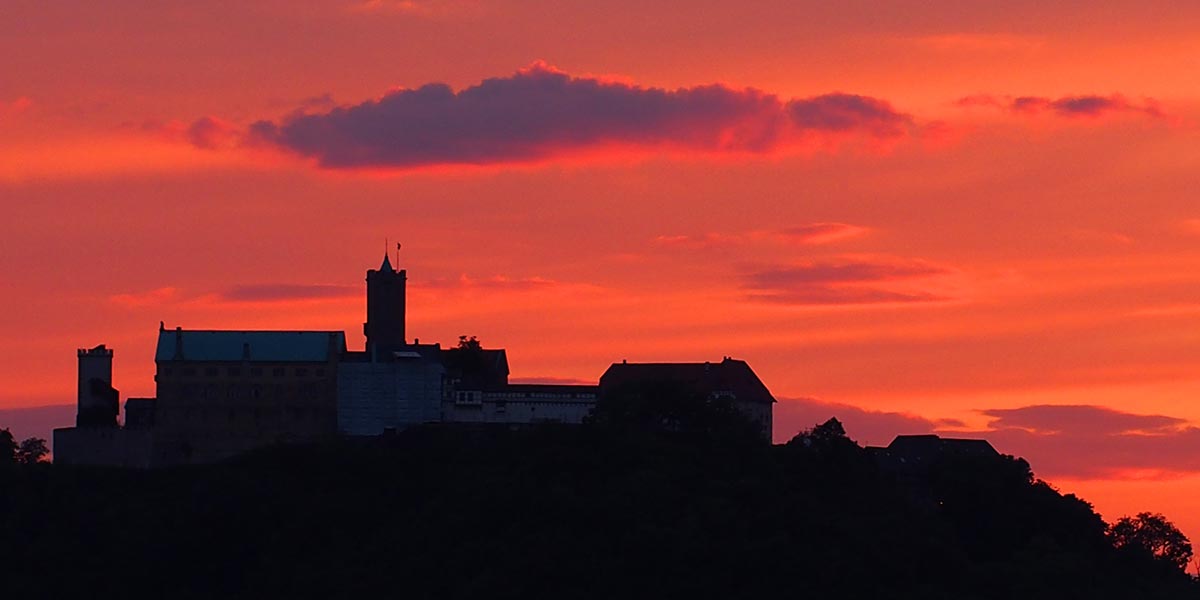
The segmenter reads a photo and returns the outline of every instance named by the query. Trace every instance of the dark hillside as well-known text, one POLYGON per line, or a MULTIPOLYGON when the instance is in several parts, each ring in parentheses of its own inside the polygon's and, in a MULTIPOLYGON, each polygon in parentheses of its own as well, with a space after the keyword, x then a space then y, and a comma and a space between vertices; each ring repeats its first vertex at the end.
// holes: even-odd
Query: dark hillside
POLYGON ((517 431, 430 426, 371 441, 332 440, 320 445, 275 448, 220 465, 145 472, 39 466, 4 468, 0 474, 0 556, 8 597, 212 597, 607 598, 625 597, 1070 598, 1177 598, 1197 595, 1192 578, 1144 557, 1111 549, 1102 523, 1086 503, 1034 481, 1023 460, 948 461, 928 483, 935 504, 914 501, 913 492, 879 471, 870 455, 838 432, 818 428, 780 447, 708 433, 659 433, 594 425, 517 431))

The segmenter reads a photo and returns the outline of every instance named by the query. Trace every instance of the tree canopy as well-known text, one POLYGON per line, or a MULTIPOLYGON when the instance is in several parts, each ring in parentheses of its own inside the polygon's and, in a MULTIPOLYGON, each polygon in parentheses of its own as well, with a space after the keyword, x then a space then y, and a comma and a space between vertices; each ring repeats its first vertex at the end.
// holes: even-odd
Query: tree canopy
POLYGON ((1183 533, 1161 514, 1142 512, 1133 517, 1124 516, 1111 526, 1109 533, 1115 548, 1141 553, 1171 565, 1181 570, 1185 570, 1191 561, 1193 554, 1192 545, 1183 533))

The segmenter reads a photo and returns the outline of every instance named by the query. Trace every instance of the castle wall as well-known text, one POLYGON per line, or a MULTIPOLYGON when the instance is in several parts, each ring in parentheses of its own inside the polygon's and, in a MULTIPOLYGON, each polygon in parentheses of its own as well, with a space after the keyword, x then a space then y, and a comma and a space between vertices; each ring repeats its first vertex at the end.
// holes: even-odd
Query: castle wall
POLYGON ((313 440, 335 434, 337 419, 337 362, 253 362, 163 361, 158 364, 157 391, 154 430, 164 462, 170 463, 210 462, 273 443, 313 440))
POLYGON ((338 376, 338 432, 350 435, 378 435, 389 429, 399 430, 413 425, 439 421, 444 369, 440 362, 418 358, 412 358, 386 362, 345 362, 340 365, 338 376))

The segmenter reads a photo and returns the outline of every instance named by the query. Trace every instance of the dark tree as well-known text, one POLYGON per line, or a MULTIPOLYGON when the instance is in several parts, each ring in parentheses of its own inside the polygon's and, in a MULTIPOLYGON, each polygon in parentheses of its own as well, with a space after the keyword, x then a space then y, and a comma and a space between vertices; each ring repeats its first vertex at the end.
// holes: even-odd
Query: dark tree
POLYGON ((22 464, 31 465, 42 461, 49 453, 45 440, 40 438, 29 438, 21 442, 17 448, 15 454, 16 461, 22 464))
POLYGON ((650 382, 626 385, 606 393, 597 403, 588 422, 608 428, 693 434, 700 434, 722 438, 759 441, 761 437, 754 426, 733 404, 730 399, 713 397, 685 387, 663 382, 650 382))
POLYGON ((465 351, 477 351, 482 350, 481 344, 476 336, 472 336, 460 335, 457 349, 465 351))
POLYGON ((17 453, 18 447, 12 434, 7 428, 0 429, 0 465, 14 462, 17 453))
POLYGON ((1142 512, 1133 517, 1123 517, 1113 524, 1108 533, 1115 548, 1147 553, 1156 559, 1173 565, 1182 571, 1186 569, 1193 555, 1192 547, 1187 537, 1161 514, 1142 512))

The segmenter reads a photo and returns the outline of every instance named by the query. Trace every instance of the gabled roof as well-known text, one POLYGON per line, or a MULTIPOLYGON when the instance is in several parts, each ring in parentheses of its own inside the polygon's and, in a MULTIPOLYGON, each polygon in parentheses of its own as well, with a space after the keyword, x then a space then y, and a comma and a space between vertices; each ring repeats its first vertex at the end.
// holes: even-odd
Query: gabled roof
POLYGON ((510 371, 505 349, 478 349, 450 348, 441 350, 442 363, 449 374, 460 379, 460 387, 464 389, 472 388, 483 389, 506 385, 510 371))
POLYGON ((602 390, 631 386, 654 384, 672 385, 706 394, 721 392, 732 393, 737 401, 771 403, 776 402, 771 393, 746 362, 726 357, 719 363, 615 363, 601 376, 599 384, 602 390))
POLYGON ((183 360, 191 361, 234 362, 245 360, 256 362, 325 362, 345 352, 346 346, 344 331, 245 331, 164 329, 159 332, 155 361, 183 360))

